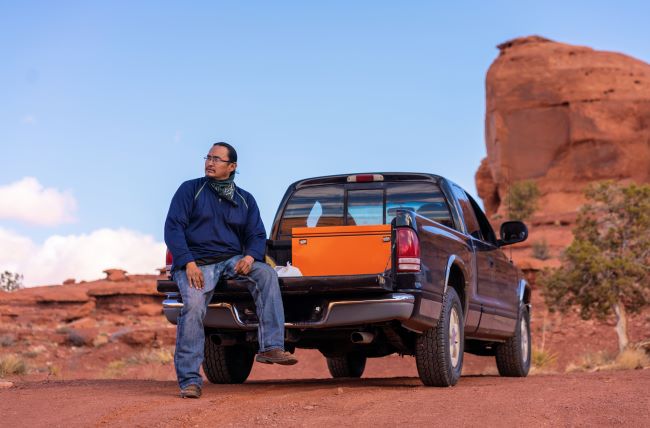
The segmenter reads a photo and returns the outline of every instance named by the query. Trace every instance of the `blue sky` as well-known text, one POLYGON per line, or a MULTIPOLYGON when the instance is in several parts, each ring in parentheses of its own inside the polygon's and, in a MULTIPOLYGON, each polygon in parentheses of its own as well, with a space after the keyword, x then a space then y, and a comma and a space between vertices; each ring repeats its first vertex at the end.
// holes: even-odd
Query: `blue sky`
POLYGON ((0 145, 1 149, 0 194, 0 206, 0 269, 24 271, 27 284, 57 282, 68 277, 101 278, 101 267, 126 267, 131 272, 151 272, 162 264, 163 224, 171 196, 182 181, 203 175, 203 157, 213 141, 228 141, 239 150, 239 185, 255 194, 268 230, 280 198, 290 182, 310 176, 361 171, 425 171, 448 176, 475 195, 474 174, 486 152, 484 143, 485 73, 498 53, 495 45, 516 37, 535 34, 566 43, 622 52, 650 63, 650 7, 647 2, 424 2, 339 1, 317 2, 250 1, 246 2, 72 2, 0 1, 0 145), (37 217, 51 219, 40 225, 37 217))

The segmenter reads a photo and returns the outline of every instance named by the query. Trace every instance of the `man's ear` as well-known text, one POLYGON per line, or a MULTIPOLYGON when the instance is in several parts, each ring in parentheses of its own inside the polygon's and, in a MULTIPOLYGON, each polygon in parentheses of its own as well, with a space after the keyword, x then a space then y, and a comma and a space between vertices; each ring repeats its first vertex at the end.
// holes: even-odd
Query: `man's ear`
POLYGON ((236 170, 237 164, 238 163, 234 162, 229 164, 229 172, 232 173, 236 170))

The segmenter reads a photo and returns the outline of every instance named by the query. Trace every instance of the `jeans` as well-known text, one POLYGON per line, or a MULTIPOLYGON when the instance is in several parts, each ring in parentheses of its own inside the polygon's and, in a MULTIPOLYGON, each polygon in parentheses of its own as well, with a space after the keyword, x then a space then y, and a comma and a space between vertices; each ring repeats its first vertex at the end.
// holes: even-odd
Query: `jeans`
MULTIPOLYGON (((226 261, 199 267, 202 272, 204 280, 204 289, 191 288, 185 270, 178 270, 172 276, 177 284, 183 301, 183 306, 177 321, 176 347, 174 361, 178 382, 181 389, 193 384, 202 385, 200 367, 204 357, 204 345, 205 335, 203 321, 216 285, 221 277, 232 278, 240 276, 234 272, 234 266, 242 256, 235 256, 226 261)), ((276 272, 267 264, 255 261, 247 277, 250 281, 248 288, 254 299, 259 322, 258 327, 259 352, 263 352, 275 349, 284 349, 284 310, 276 272)))

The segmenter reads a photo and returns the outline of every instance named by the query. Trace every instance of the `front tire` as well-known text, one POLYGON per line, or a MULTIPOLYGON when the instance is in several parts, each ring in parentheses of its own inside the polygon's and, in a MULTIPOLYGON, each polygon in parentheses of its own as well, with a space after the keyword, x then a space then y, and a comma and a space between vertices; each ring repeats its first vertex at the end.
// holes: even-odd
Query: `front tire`
POLYGON ((348 353, 339 357, 326 357, 328 369, 333 378, 360 378, 364 372, 367 358, 363 355, 356 353, 348 353))
POLYGON ((464 347, 464 321, 463 312, 460 300, 454 288, 449 288, 443 300, 443 306, 440 318, 436 326, 427 330, 418 337, 416 345, 416 360, 419 376, 422 382, 428 386, 446 387, 455 385, 459 380, 462 370, 464 347))
POLYGON ((254 361, 255 353, 250 347, 242 345, 226 346, 215 344, 207 335, 205 340, 205 352, 203 364, 203 369, 209 381, 215 384, 239 384, 245 382, 251 371, 254 361))
POLYGON ((506 377, 526 377, 529 371, 531 363, 531 349, 530 320, 528 311, 526 306, 522 305, 519 311, 518 322, 515 330, 515 334, 504 343, 500 344, 496 347, 496 361, 499 374, 506 377))

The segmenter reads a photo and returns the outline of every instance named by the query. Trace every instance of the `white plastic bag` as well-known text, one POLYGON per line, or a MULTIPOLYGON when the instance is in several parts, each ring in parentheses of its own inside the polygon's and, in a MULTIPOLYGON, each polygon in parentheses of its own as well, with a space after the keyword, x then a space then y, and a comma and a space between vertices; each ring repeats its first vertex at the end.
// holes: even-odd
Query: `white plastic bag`
POLYGON ((301 272, 297 267, 293 266, 288 261, 286 266, 277 266, 274 268, 279 277, 299 277, 303 276, 301 272))

